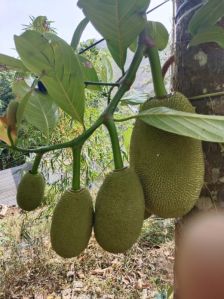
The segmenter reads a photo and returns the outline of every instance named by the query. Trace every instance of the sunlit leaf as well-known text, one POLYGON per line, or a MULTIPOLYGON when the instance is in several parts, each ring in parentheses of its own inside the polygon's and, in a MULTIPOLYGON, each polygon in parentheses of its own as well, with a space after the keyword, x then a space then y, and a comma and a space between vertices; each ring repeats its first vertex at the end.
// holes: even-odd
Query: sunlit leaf
POLYGON ((224 143, 224 116, 210 115, 203 115, 194 113, 190 113, 178 111, 165 107, 156 107, 139 113, 139 118, 146 123, 159 129, 172 133, 193 138, 195 139, 212 142, 224 143))
POLYGON ((213 42, 217 43, 220 47, 224 48, 224 30, 222 27, 216 26, 215 26, 208 28, 206 31, 197 33, 192 39, 190 42, 189 46, 194 46, 205 43, 213 42))
POLYGON ((220 18, 221 19, 224 15, 224 1, 220 0, 210 0, 202 6, 194 15, 191 20, 188 27, 189 32, 193 35, 201 31, 205 31, 206 28, 216 24, 220 18))
POLYGON ((71 43, 71 47, 75 50, 76 50, 79 44, 82 34, 86 27, 89 22, 90 21, 86 18, 84 18, 79 24, 76 29, 73 35, 71 43))
POLYGON ((53 34, 49 33, 41 34, 35 31, 27 31, 20 36, 15 36, 15 40, 16 48, 23 62, 30 71, 41 77, 42 82, 46 88, 49 95, 57 105, 74 119, 78 120, 81 123, 83 123, 84 109, 84 80, 81 67, 80 62, 73 50, 65 41, 53 34))
POLYGON ((125 96, 121 99, 121 103, 123 104, 130 105, 138 105, 142 104, 149 98, 149 94, 148 93, 138 92, 140 91, 135 91, 130 93, 123 95, 125 96))
POLYGON ((0 65, 5 65, 7 68, 7 70, 12 70, 25 72, 28 71, 27 69, 24 65, 21 60, 15 58, 7 55, 1 54, 0 55, 0 65))
POLYGON ((49 139, 50 134, 56 125, 58 120, 58 108, 48 95, 44 95, 40 92, 36 91, 33 91, 27 104, 25 108, 24 114, 24 118, 25 118, 27 122, 31 124, 39 130, 49 139))
POLYGON ((131 0, 127 1, 119 0, 79 0, 78 3, 79 7, 82 8, 84 13, 88 18, 94 26, 102 35, 106 39, 108 47, 114 59, 120 68, 123 69, 126 60, 127 50, 131 43, 136 39, 139 34, 144 28, 146 20, 144 17, 144 13, 147 9, 147 8, 151 0, 131 0))
MULTIPOLYGON (((83 73, 84 81, 99 82, 99 79, 97 74, 93 65, 89 60, 84 57, 80 55, 78 57, 80 61, 82 68, 83 73)), ((89 85, 86 87, 93 90, 97 90, 100 91, 101 89, 101 87, 96 85, 89 85)))

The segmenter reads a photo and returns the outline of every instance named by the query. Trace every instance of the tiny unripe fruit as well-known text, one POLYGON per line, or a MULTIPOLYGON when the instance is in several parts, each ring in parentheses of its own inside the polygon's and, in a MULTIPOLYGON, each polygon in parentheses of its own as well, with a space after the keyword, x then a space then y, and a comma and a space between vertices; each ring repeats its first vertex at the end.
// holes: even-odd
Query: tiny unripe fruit
POLYGON ((100 246, 105 250, 112 253, 122 253, 131 248, 136 241, 140 234, 144 218, 144 212, 145 208, 143 191, 138 177, 132 168, 126 168, 124 169, 118 170, 111 173, 106 177, 97 195, 96 201, 94 230, 96 239, 100 246))
POLYGON ((16 114, 18 109, 19 103, 15 100, 11 100, 9 104, 6 111, 7 123, 8 127, 12 128, 10 129, 15 129, 16 127, 16 114))
POLYGON ((93 207, 91 195, 87 189, 80 189, 82 190, 75 191, 69 190, 65 191, 56 206, 53 214, 50 234, 52 247, 55 252, 62 257, 66 258, 70 258, 78 256, 87 246, 91 235, 93 222, 93 207))
POLYGON ((31 211, 37 208, 41 203, 43 199, 44 195, 45 182, 43 177, 40 173, 34 174, 27 172, 22 178, 18 186, 17 195, 17 203, 20 208, 26 211, 31 211))

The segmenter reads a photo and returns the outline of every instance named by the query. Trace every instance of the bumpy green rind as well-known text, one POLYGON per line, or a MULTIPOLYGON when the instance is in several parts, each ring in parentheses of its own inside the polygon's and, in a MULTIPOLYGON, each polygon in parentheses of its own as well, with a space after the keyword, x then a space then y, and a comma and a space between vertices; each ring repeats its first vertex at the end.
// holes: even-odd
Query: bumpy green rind
POLYGON ((53 214, 51 227, 50 234, 52 247, 55 252, 62 257, 66 258, 70 258, 78 256, 87 246, 91 235, 93 223, 93 207, 91 195, 87 189, 83 189, 79 191, 75 191, 69 190, 65 191, 61 198, 57 204, 53 214))
MULTIPOLYGON (((146 208, 152 213, 164 218, 180 217, 188 213, 194 206, 200 194, 204 178, 204 163, 202 145, 200 141, 190 138, 181 136, 166 132, 148 125, 138 119, 135 124, 131 140, 130 151, 130 165, 134 168, 140 179, 143 187, 145 198, 146 208)), ((195 112, 193 107, 186 97, 179 93, 173 95, 162 100, 149 100, 143 105, 142 110, 146 110, 154 107, 163 106, 181 111, 190 112, 195 112)))
POLYGON ((112 253, 122 253, 130 249, 137 239, 141 231, 144 217, 144 211, 145 207, 143 190, 138 177, 132 169, 128 168, 124 168, 124 169, 112 172, 105 179, 97 195, 95 210, 95 221, 94 228, 96 240, 103 249, 112 253))
POLYGON ((42 175, 38 173, 39 174, 33 174, 29 172, 22 177, 22 178, 18 186, 17 193, 17 203, 20 208, 26 211, 31 211, 36 209, 41 203, 44 197, 45 181, 42 175))

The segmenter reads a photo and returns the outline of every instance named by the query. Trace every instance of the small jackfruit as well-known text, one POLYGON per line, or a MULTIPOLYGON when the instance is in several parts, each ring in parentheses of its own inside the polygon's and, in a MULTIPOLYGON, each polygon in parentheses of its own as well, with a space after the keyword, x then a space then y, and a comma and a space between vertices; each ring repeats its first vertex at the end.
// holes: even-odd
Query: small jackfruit
POLYGON ((95 210, 95 219, 94 228, 96 240, 103 249, 112 253, 122 253, 129 249, 136 241, 141 231, 144 217, 144 210, 145 210, 143 190, 138 177, 133 169, 125 168, 120 170, 116 170, 108 175, 105 179, 97 195, 95 210))
MULTIPOLYGON (((204 174, 204 161, 201 141, 163 131, 152 126, 145 124, 142 120, 137 120, 134 127, 130 147, 130 164, 135 170, 139 177, 143 187, 147 211, 164 218, 180 217, 188 213, 194 206, 199 196, 203 184, 204 174)), ((142 111, 159 106, 163 106, 181 111, 194 113, 194 108, 185 96, 179 93, 175 94, 166 98, 158 100, 149 100, 143 104, 142 111)))
POLYGON ((35 209, 41 204, 44 194, 45 182, 43 177, 40 173, 34 174, 27 172, 22 178, 18 186, 17 193, 17 203, 20 208, 26 211, 31 211, 35 209))
POLYGON ((87 246, 91 235, 93 223, 93 207, 91 195, 87 189, 82 189, 78 191, 69 190, 65 191, 61 198, 57 204, 53 214, 51 227, 50 234, 52 247, 55 252, 62 257, 67 258, 71 258, 79 255, 87 246))
POLYGON ((19 103, 15 100, 11 100, 9 104, 6 111, 7 124, 11 129, 15 129, 16 127, 16 115, 19 103))

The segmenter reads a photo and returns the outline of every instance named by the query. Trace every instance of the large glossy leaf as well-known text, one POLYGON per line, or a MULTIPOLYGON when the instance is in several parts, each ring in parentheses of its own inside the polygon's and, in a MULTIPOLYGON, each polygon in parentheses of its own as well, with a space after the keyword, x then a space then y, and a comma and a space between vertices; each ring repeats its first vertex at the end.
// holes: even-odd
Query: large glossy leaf
POLYGON ((16 97, 16 99, 19 103, 16 116, 17 123, 17 127, 18 129, 24 117, 25 108, 32 93, 31 88, 26 84, 24 80, 14 81, 12 88, 13 93, 16 97))
POLYGON ((79 24, 76 29, 73 35, 71 43, 71 47, 75 50, 76 50, 79 44, 82 34, 86 27, 89 22, 90 21, 86 18, 84 18, 79 24))
POLYGON ((17 128, 19 128, 22 120, 25 119, 31 124, 41 131, 48 138, 50 133, 55 126, 58 119, 58 109, 57 107, 48 94, 44 94, 40 92, 35 89, 31 89, 31 88, 24 80, 20 80, 13 84, 13 91, 19 104, 17 112, 17 128))
POLYGON ((35 127, 39 130, 49 139, 50 134, 52 130, 56 125, 58 120, 58 108, 48 95, 45 95, 40 92, 34 91, 33 91, 27 104, 25 108, 24 117, 28 123, 32 124, 35 127))
MULTIPOLYGON (((99 82, 99 79, 97 74, 93 65, 89 60, 84 57, 80 55, 79 54, 78 58, 80 61, 82 68, 83 73, 84 81, 99 82)), ((96 85, 88 85, 87 88, 92 90, 96 90, 100 91, 101 89, 101 87, 96 85)))
POLYGON ((146 30, 149 35, 154 41, 157 48, 161 51, 165 49, 168 43, 169 39, 169 34, 167 30, 163 24, 159 22, 149 21, 148 21, 146 26, 146 30))
POLYGON ((224 1, 222 0, 209 0, 206 4, 201 7, 194 15, 190 21, 188 29, 192 35, 194 35, 200 31, 204 31, 206 28, 216 24, 220 18, 221 19, 224 15, 224 1))
POLYGON ((108 55, 102 54, 101 59, 102 66, 101 69, 101 80, 104 82, 112 82, 113 80, 113 69, 110 59, 106 56, 108 55))
POLYGON ((123 104, 130 105, 138 105, 142 104, 149 98, 149 94, 143 92, 137 91, 132 91, 131 93, 129 92, 125 94, 121 100, 122 105, 123 104))
POLYGON ((216 26, 215 26, 208 28, 206 31, 197 33, 192 39, 189 45, 190 46, 195 46, 204 43, 213 42, 217 43, 220 47, 224 48, 224 30, 222 27, 216 26))
POLYGON ((127 49, 130 45, 144 28, 146 20, 143 15, 147 8, 151 0, 131 0, 127 1, 121 0, 79 0, 78 5, 82 8, 84 13, 94 26, 102 35, 106 40, 110 51, 114 59, 120 68, 123 69, 126 59, 127 49))
POLYGON ((28 69, 41 77, 41 80, 47 89, 48 93, 58 106, 70 115, 74 119, 78 120, 79 122, 83 123, 84 108, 84 80, 81 67, 80 62, 73 50, 65 41, 53 34, 49 33, 41 34, 35 31, 30 31, 28 30, 20 36, 15 36, 15 40, 16 48, 23 62, 28 69))
POLYGON ((15 58, 7 55, 1 54, 0 55, 0 65, 5 65, 7 68, 8 70, 23 71, 21 72, 27 71, 27 69, 24 65, 21 60, 15 58))
POLYGON ((208 115, 203 115, 194 113, 190 113, 178 111, 165 107, 157 107, 141 112, 137 117, 146 123, 150 125, 165 131, 176 134, 189 137, 200 140, 212 142, 224 143, 224 116, 208 115))
MULTIPOLYGON (((168 43, 169 39, 169 34, 167 30, 163 24, 159 22, 149 21, 147 21, 147 23, 145 27, 146 31, 146 33, 149 37, 153 39, 154 42, 157 49, 161 51, 165 49, 168 43)), ((137 38, 129 47, 131 51, 135 52, 137 48, 137 38)))

